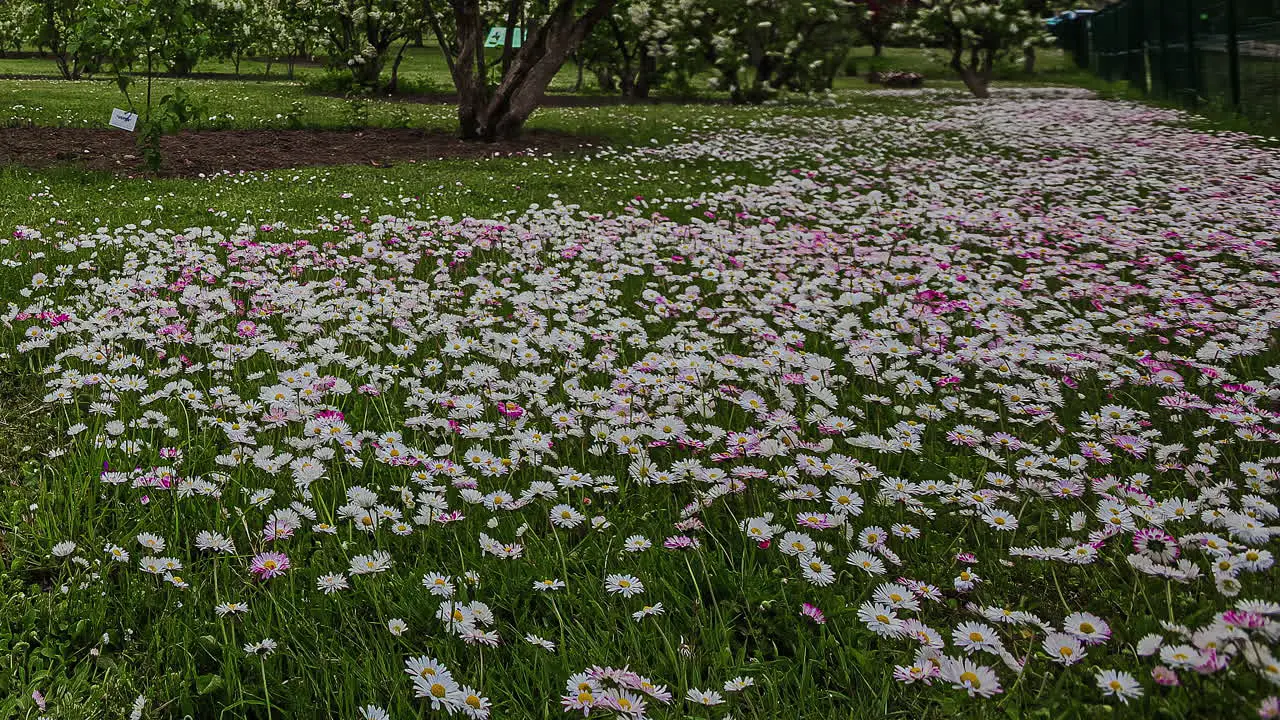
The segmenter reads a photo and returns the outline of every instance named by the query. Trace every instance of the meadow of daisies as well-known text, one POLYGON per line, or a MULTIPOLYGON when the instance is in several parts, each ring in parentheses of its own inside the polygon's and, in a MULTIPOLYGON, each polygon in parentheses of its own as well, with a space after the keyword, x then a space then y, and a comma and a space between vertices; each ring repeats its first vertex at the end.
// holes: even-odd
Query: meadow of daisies
POLYGON ((1280 155, 1242 136, 1189 130, 1176 113, 1069 92, 1008 91, 989 104, 926 94, 895 110, 852 101, 824 112, 772 110, 707 123, 677 139, 590 152, 572 161, 579 174, 602 166, 641 177, 660 168, 752 167, 755 180, 719 179, 674 195, 623 197, 606 182, 513 213, 438 215, 406 195, 351 213, 344 186, 323 187, 337 209, 313 217, 236 219, 212 212, 202 224, 168 224, 161 210, 140 224, 59 223, 57 207, 7 230, 3 349, 12 375, 38 383, 38 413, 58 435, 5 488, 4 716, 28 718, 499 718, 1226 717, 1280 717, 1280 590, 1274 568, 1280 403, 1280 155))

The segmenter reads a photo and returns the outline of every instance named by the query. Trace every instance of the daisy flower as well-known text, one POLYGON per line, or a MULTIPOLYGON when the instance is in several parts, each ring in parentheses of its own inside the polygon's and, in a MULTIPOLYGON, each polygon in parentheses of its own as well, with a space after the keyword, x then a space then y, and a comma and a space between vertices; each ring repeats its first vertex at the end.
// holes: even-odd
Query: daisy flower
POLYGON ((415 675, 413 679, 415 696, 429 699, 431 710, 445 709, 455 713, 459 702, 458 696, 461 690, 458 684, 446 670, 427 677, 415 675))
POLYGON ((870 575, 883 575, 887 570, 884 561, 877 556, 863 550, 856 550, 849 553, 846 557, 846 563, 863 571, 870 575))
POLYGON ((1066 617, 1063 622, 1064 626, 1064 631, 1078 638, 1083 642, 1089 645, 1103 644, 1110 638, 1111 632, 1109 625, 1101 618, 1091 613, 1083 612, 1077 612, 1066 617))
POLYGON ((739 692, 749 687, 754 686, 755 682, 753 677, 747 676, 739 676, 725 682, 723 688, 725 692, 739 692))
POLYGON ((953 630, 952 641, 968 655, 980 650, 998 653, 1002 647, 994 628, 979 622, 963 622, 953 630))
POLYGON ((1095 677, 1097 685, 1105 696, 1114 696, 1126 705, 1130 699, 1140 697, 1143 693, 1141 687, 1135 678, 1127 672, 1112 670, 1099 670, 1095 677))
POLYGON ((710 690, 705 691, 694 688, 687 691, 686 695, 686 699, 694 703, 706 706, 713 706, 725 703, 723 697, 718 691, 710 690))
POLYGON ((250 565, 250 572, 257 576, 259 580, 267 580, 284 574, 290 567, 290 560, 284 553, 276 552, 265 552, 255 555, 252 559, 250 565))
POLYGON ((339 591, 348 589, 349 586, 346 577, 340 573, 336 574, 331 573, 322 575, 317 580, 317 588, 327 595, 332 594, 339 591))
POLYGON ((642 552, 652 547, 652 542, 642 535, 632 535, 624 540, 623 547, 625 551, 633 553, 642 552))
POLYGON ((385 551, 377 551, 367 555, 357 555, 351 559, 349 571, 351 575, 377 574, 389 570, 392 564, 392 559, 390 553, 385 551))
POLYGON ((633 619, 638 622, 645 618, 664 614, 665 610, 661 602, 651 605, 646 605, 639 610, 632 613, 633 619))
POLYGON ((883 637, 893 637, 899 635, 903 624, 892 607, 886 604, 877 603, 869 601, 862 603, 858 611, 858 617, 870 630, 883 637))
POLYGON ((455 586, 449 576, 437 573, 430 573, 423 576, 422 580, 422 584, 431 595, 439 597, 448 598, 452 597, 455 592, 455 586))
POLYGON ((248 611, 248 604, 241 602, 223 602, 215 605, 215 612, 218 617, 223 617, 229 615, 235 615, 242 614, 248 611))
POLYGON ((141 533, 136 537, 138 544, 154 553, 160 553, 164 551, 166 547, 166 542, 159 536, 149 533, 141 533))
POLYGON ((803 603, 800 614, 817 624, 825 624, 827 621, 825 615, 820 608, 809 603, 803 603))
POLYGON ((1076 664, 1086 656, 1085 648, 1078 638, 1068 633, 1054 632, 1047 635, 1041 644, 1045 652, 1056 662, 1065 666, 1076 664))
POLYGON ((953 658, 948 657, 940 659, 940 675, 942 679, 951 684, 954 688, 965 690, 969 696, 989 697, 1002 692, 998 677, 991 668, 976 664, 968 658, 953 658))
POLYGON ((261 657, 265 657, 275 652, 278 646, 276 642, 270 638, 265 638, 257 642, 244 644, 243 649, 245 653, 251 655, 257 655, 261 657))
POLYGON ((606 577, 604 585, 607 592, 611 594, 620 594, 627 599, 644 592, 644 585, 639 579, 630 575, 612 574, 606 577))
POLYGON ((527 633, 525 637, 526 642, 537 646, 549 652, 554 652, 556 648, 555 643, 549 640, 532 633, 527 633))
POLYGON ((811 584, 822 587, 830 585, 835 581, 835 573, 831 566, 815 555, 806 555, 799 558, 802 572, 805 579, 811 584))

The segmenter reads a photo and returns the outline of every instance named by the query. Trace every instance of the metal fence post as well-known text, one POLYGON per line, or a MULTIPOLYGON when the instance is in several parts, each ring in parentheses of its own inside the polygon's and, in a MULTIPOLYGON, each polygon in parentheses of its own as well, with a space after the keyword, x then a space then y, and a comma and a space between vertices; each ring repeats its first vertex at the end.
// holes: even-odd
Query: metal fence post
POLYGON ((1123 62, 1127 59, 1127 55, 1122 57, 1121 53, 1127 48, 1127 44, 1123 39, 1122 26, 1121 26, 1123 7, 1118 5, 1112 7, 1112 29, 1113 63, 1112 75, 1114 76, 1118 70, 1123 78, 1123 62))
POLYGON ((1138 85, 1144 94, 1149 92, 1147 73, 1147 57, 1145 37, 1145 2, 1130 0, 1127 7, 1129 11, 1128 16, 1127 41, 1129 45, 1129 54, 1127 66, 1130 82, 1138 85))
POLYGON ((1200 94, 1195 41, 1195 29, 1196 23, 1195 0, 1185 0, 1186 15, 1185 19, 1186 29, 1187 66, 1188 79, 1190 84, 1190 91, 1189 105, 1197 105, 1200 94))
POLYGON ((1225 10, 1227 15, 1226 20, 1229 87, 1229 94, 1231 107, 1238 112, 1241 104, 1241 88, 1237 20, 1236 0, 1226 0, 1225 10))
POLYGON ((1119 59, 1120 46, 1119 39, 1119 13, 1118 6, 1112 5, 1107 10, 1109 48, 1106 79, 1114 82, 1119 59))
POLYGON ((1157 6, 1157 11, 1159 27, 1160 59, 1160 69, 1162 90, 1161 94, 1165 97, 1169 97, 1172 84, 1172 77, 1170 57, 1168 47, 1169 23, 1167 22, 1168 6, 1163 4, 1157 6))
POLYGON ((1106 79, 1105 53, 1106 47, 1106 19, 1103 10, 1088 19, 1091 43, 1090 54, 1090 65, 1093 72, 1106 79))

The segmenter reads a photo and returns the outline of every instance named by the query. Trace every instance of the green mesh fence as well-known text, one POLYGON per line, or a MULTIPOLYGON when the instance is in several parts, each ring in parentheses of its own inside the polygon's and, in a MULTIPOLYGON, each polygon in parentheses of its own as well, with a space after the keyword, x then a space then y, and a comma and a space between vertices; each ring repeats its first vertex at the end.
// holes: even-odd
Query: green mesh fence
POLYGON ((1243 115, 1273 125, 1280 125, 1280 0, 1121 0, 1096 13, 1070 13, 1060 17, 1053 29, 1062 47, 1071 53, 1076 63, 1109 80, 1125 81, 1151 95, 1190 107, 1211 106, 1233 110, 1243 115))

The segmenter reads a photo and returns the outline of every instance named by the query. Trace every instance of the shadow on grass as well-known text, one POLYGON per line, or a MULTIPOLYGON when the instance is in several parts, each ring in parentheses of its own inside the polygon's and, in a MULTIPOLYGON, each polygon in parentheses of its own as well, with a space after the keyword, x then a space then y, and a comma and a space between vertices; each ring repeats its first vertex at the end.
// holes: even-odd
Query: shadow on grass
MULTIPOLYGON (((29 463, 42 461, 53 448, 50 409, 42 400, 44 389, 38 374, 10 366, 0 370, 0 477, 4 478, 3 488, 0 492, 0 502, 11 508, 12 512, 0 512, 0 567, 12 567, 14 557, 12 541, 15 524, 23 521, 29 496, 23 489, 29 463)), ((25 579, 47 588, 52 580, 39 572, 25 579)))

